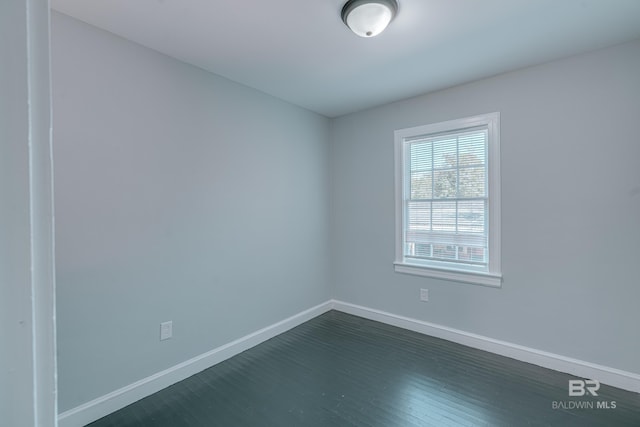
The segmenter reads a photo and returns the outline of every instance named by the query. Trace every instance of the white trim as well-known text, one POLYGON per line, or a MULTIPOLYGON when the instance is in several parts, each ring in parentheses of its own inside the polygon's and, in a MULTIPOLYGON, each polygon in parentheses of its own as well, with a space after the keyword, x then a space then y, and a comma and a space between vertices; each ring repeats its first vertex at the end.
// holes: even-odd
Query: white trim
POLYGON ((395 190, 395 263, 397 272, 494 287, 500 287, 502 282, 501 272, 501 197, 500 146, 500 112, 493 112, 455 120, 396 130, 394 134, 395 190), (486 126, 488 133, 487 160, 488 216, 487 220, 488 232, 488 248, 489 258, 486 270, 478 274, 471 268, 461 272, 462 266, 449 270, 447 264, 436 261, 431 265, 418 265, 407 262, 404 255, 405 223, 405 200, 408 196, 405 180, 406 152, 405 140, 452 131, 458 131, 479 126, 486 126))
POLYGON ((112 392, 60 414, 58 420, 60 427, 80 427, 99 419, 126 406, 219 363, 295 327, 332 309, 331 300, 323 303, 269 326, 167 369, 112 392))
POLYGON ((546 368, 584 378, 593 379, 618 388, 634 392, 640 393, 640 374, 625 371, 519 345, 456 329, 432 323, 406 317, 341 301, 333 300, 332 305, 333 309, 357 316, 410 330, 423 334, 443 339, 536 365, 546 368))
POLYGON ((49 2, 29 1, 27 5, 26 31, 27 35, 28 110, 29 180, 31 245, 31 302, 33 334, 32 338, 33 352, 32 356, 34 379, 34 404, 35 426, 57 426, 57 382, 55 276, 54 201, 53 168, 51 74, 50 57, 50 11, 49 2))
POLYGON ((440 279, 473 284, 492 287, 501 287, 502 283, 502 276, 488 273, 464 271, 444 270, 421 266, 416 266, 404 263, 395 263, 395 271, 399 273, 409 274, 440 279))
POLYGON ((502 275, 501 260, 501 173, 500 167, 501 163, 500 132, 500 112, 491 113, 486 115, 490 120, 488 124, 489 133, 488 142, 488 169, 489 213, 489 234, 488 239, 489 249, 489 273, 495 275, 502 275))

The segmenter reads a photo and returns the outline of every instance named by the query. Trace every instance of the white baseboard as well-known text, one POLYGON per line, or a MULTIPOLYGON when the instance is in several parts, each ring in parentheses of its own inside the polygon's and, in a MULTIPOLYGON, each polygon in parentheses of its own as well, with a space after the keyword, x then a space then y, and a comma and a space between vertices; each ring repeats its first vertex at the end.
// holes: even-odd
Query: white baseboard
POLYGON ((439 338, 504 356, 543 367, 581 377, 600 381, 605 384, 629 391, 640 393, 640 375, 576 359, 506 342, 440 325, 401 316, 390 313, 340 301, 332 300, 333 309, 350 314, 439 338))
POLYGON ((58 415, 58 427, 81 427, 86 425, 139 400, 234 356, 332 309, 332 301, 328 301, 269 326, 191 359, 86 403, 58 415))

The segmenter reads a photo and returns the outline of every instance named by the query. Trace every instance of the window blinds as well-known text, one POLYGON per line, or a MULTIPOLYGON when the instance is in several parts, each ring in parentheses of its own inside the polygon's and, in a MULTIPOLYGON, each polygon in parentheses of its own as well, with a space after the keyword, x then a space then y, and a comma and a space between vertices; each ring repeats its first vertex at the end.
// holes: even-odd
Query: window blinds
POLYGON ((488 259, 488 181, 487 168, 488 128, 484 126, 456 132, 405 139, 404 143, 410 145, 406 151, 405 186, 404 256, 408 258, 442 261, 469 265, 486 266, 488 259))

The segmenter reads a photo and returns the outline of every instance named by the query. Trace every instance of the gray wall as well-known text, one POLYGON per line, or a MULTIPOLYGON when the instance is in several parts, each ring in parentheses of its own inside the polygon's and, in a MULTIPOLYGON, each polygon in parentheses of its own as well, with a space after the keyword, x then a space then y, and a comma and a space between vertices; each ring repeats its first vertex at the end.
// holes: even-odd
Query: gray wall
POLYGON ((640 113, 640 40, 636 42, 503 75, 343 117, 332 121, 332 267, 333 295, 337 299, 603 365, 640 373, 640 344, 638 328, 640 321, 640 281, 637 270, 640 260, 640 143, 638 128, 640 113), (495 111, 501 112, 502 219, 503 287, 498 289, 418 277, 394 273, 394 191, 393 130, 495 111), (430 303, 418 301, 421 286, 430 290, 430 303))
POLYGON ((60 411, 62 412, 328 300, 328 141, 329 120, 157 53, 55 12, 52 18, 52 36, 58 321, 60 411), (159 342, 159 323, 173 320, 174 339, 159 342))

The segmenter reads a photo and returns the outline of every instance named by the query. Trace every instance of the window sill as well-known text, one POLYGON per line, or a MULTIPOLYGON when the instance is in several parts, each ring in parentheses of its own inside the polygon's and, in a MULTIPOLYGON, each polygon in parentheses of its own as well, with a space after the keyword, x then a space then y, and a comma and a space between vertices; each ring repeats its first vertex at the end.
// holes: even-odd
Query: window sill
POLYGON ((395 271, 398 273, 408 274, 453 281, 500 288, 502 285, 502 276, 499 274, 446 270, 431 268, 398 262, 395 262, 395 271))

